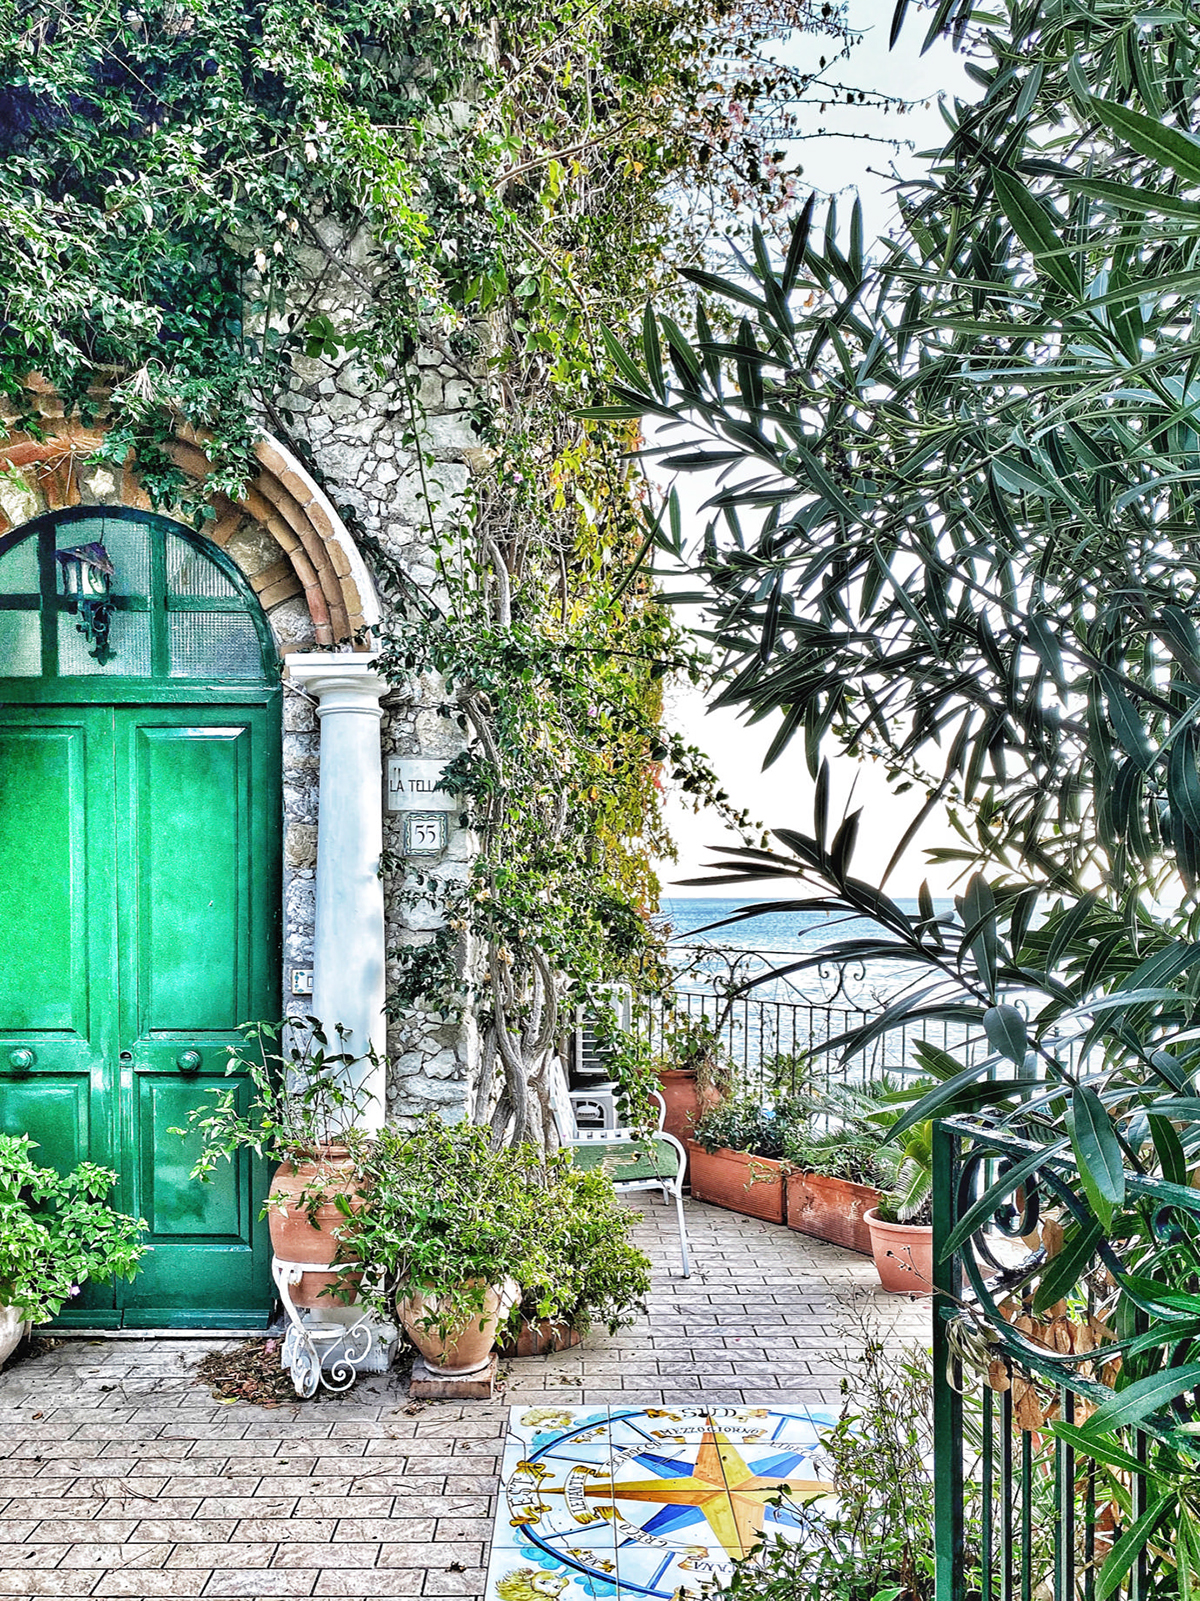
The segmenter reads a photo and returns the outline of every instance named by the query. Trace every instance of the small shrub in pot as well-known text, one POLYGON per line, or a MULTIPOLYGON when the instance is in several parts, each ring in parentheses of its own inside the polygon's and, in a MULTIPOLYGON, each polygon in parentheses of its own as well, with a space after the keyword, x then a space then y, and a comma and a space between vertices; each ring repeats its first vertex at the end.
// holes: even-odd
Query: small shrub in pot
POLYGON ((8 1356, 28 1327, 54 1318, 88 1281, 105 1282, 115 1277, 132 1278, 145 1248, 139 1241, 145 1222, 114 1210, 107 1201, 118 1180, 113 1171, 85 1161, 66 1175, 39 1166, 32 1157, 37 1145, 26 1135, 0 1135, 0 1362, 8 1356))
POLYGON ((640 1305, 648 1287, 648 1260, 628 1242, 628 1231, 638 1217, 620 1205, 603 1173, 583 1174, 572 1166, 568 1151, 546 1155, 530 1144, 493 1149, 488 1130, 465 1123, 446 1124, 432 1115, 412 1130, 386 1128, 361 1150, 362 1203, 351 1224, 352 1248, 368 1269, 362 1295, 383 1315, 394 1313, 429 1364, 453 1372, 469 1371, 486 1361, 500 1325, 508 1323, 515 1334, 521 1316, 583 1328, 595 1317, 616 1328, 640 1305))
MULTIPOLYGON (((277 1024, 258 1023, 244 1026, 245 1045, 231 1048, 227 1074, 238 1076, 239 1083, 208 1091, 210 1099, 189 1112, 186 1126, 169 1131, 184 1136, 199 1133, 202 1144, 191 1175, 206 1180, 221 1159, 231 1161, 244 1149, 277 1165, 263 1207, 275 1257, 307 1266, 300 1280, 289 1292, 295 1305, 306 1308, 328 1303, 329 1299, 355 1300, 357 1276, 337 1273, 334 1266, 346 1257, 345 1227, 357 1204, 356 1127, 365 1095, 352 1084, 359 1060, 376 1061, 372 1053, 362 1060, 344 1049, 332 1050, 320 1020, 310 1017, 277 1024), (252 1091, 247 1105, 241 1100, 246 1081, 252 1091)), ((338 1044, 345 1045, 344 1030, 337 1028, 338 1044)))
POLYGON ((693 1197, 772 1222, 783 1223, 785 1214, 783 1120, 771 1109, 750 1096, 734 1097, 705 1113, 689 1146, 689 1173, 693 1197))

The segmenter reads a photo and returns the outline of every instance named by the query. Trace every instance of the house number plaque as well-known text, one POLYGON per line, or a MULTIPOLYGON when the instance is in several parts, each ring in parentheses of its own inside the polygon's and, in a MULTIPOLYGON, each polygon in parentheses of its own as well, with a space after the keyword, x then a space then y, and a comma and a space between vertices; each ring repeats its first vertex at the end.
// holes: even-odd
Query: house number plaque
POLYGON ((447 815, 443 812, 409 812, 403 818, 403 854, 407 856, 434 855, 445 849, 448 837, 447 815))

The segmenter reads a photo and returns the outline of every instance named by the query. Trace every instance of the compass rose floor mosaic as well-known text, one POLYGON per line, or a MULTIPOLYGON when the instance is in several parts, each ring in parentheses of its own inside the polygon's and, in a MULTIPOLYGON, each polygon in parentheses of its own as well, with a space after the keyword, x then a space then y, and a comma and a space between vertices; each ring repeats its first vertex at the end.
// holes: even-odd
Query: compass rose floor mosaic
POLYGON ((833 1493, 823 1471, 818 1429, 836 1421, 837 1409, 805 1407, 592 1407, 544 1405, 511 1408, 485 1601, 582 1601, 582 1597, 689 1601, 728 1581, 735 1561, 764 1539, 800 1539, 804 1532, 804 1504, 833 1493), (770 1505, 785 1484, 790 1492, 786 1508, 770 1505))

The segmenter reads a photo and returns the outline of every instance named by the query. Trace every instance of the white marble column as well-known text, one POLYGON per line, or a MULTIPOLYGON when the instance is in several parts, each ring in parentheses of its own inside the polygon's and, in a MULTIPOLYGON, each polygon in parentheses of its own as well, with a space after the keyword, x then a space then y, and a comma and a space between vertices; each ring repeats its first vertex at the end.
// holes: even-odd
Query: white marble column
POLYGON ((317 844, 313 1011, 329 1034, 329 1049, 336 1049, 336 1024, 351 1031, 344 1048, 360 1058, 353 1078, 369 1092, 360 1121, 365 1128, 378 1128, 384 1120, 386 1088, 382 1063, 374 1069, 364 1055, 369 1044, 382 1056, 386 1049, 384 896, 379 871, 382 842, 381 697, 388 685, 375 669, 375 654, 310 653, 290 655, 285 659, 291 683, 316 698, 320 727, 318 840, 317 844))

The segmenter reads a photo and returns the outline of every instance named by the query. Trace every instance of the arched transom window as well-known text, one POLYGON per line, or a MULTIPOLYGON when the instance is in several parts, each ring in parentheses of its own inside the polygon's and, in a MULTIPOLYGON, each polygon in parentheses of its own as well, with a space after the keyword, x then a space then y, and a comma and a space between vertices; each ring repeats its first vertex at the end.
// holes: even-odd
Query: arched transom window
POLYGON ((265 617, 244 577, 216 546, 177 523, 143 512, 91 507, 44 516, 0 538, 0 679, 117 677, 145 679, 272 682, 277 676, 275 652, 265 617))

